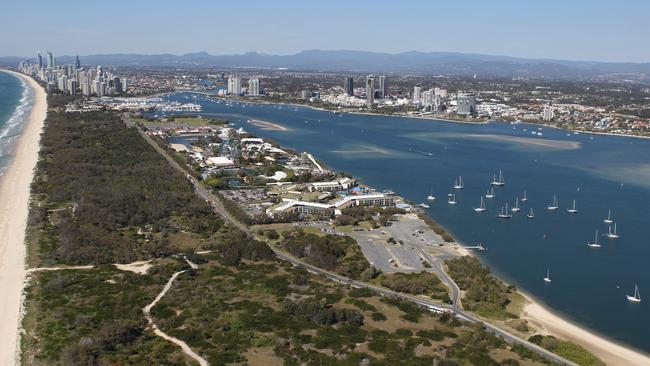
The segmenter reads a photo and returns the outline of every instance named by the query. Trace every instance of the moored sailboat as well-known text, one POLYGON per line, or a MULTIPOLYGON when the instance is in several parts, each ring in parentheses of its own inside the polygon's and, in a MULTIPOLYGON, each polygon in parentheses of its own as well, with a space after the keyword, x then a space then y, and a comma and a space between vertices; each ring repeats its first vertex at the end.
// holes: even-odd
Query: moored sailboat
POLYGON ((472 209, 476 212, 482 212, 486 210, 484 201, 482 195, 480 198, 480 206, 472 209))
POLYGON ((515 206, 511 208, 511 211, 514 212, 519 212, 520 210, 519 204, 519 200, 517 196, 515 206))
POLYGON ((603 219, 604 223, 611 224, 613 223, 613 221, 611 217, 611 210, 608 210, 608 214, 607 218, 603 219))
POLYGON ((494 189, 492 188, 490 188, 487 192, 485 196, 485 198, 491 199, 495 197, 494 189))
POLYGON ((502 207, 501 211, 497 216, 500 218, 506 219, 510 219, 512 216, 512 214, 510 214, 508 209, 508 205, 506 202, 505 207, 502 207))
POLYGON ((611 239, 615 239, 619 238, 619 235, 617 233, 617 226, 615 222, 614 225, 614 230, 612 233, 612 228, 610 224, 609 229, 609 230, 607 234, 606 233, 607 238, 611 239))
POLYGON ((495 173, 493 176, 493 180, 491 183, 492 185, 499 186, 503 186, 505 185, 505 181, 504 181, 502 172, 503 171, 499 170, 499 176, 497 180, 496 175, 495 173))
POLYGON ((593 248, 600 248, 601 246, 601 245, 598 240, 598 230, 596 230, 595 241, 593 242, 588 242, 587 245, 588 247, 593 248))
POLYGON ((436 200, 436 197, 434 196, 433 195, 431 191, 430 190, 430 194, 427 196, 427 200, 432 201, 436 200))
POLYGON ((533 219, 534 217, 534 213, 532 208, 531 208, 529 213, 527 214, 527 218, 529 219, 533 219))
POLYGON ((638 289, 638 285, 635 285, 635 291, 633 296, 627 295, 626 296, 627 300, 631 302, 635 302, 637 303, 641 302, 641 299, 640 294, 638 289))
POLYGON ((576 201, 574 198, 573 202, 572 207, 567 209, 567 213, 573 214, 578 213, 579 210, 576 207, 576 201))
POLYGON ((453 188, 457 190, 459 190, 464 188, 464 185, 463 180, 461 175, 457 181, 455 181, 453 188))
POLYGON ((546 283, 550 283, 551 281, 550 276, 550 272, 547 268, 547 273, 545 277, 544 276, 544 280, 546 283))
POLYGON ((547 206, 547 210, 552 211, 554 211, 558 209, 559 208, 556 196, 554 194, 553 199, 553 201, 551 205, 547 206))

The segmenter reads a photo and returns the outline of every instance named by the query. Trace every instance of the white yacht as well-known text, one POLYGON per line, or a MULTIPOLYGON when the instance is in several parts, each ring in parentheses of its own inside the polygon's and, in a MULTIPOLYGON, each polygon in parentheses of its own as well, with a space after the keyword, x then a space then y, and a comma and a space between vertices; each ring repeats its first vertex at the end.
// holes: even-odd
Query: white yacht
POLYGON ((461 175, 459 178, 455 183, 453 187, 454 189, 459 190, 464 188, 464 185, 463 180, 461 175))
POLYGON ((524 191, 523 194, 523 196, 521 200, 523 202, 527 202, 528 200, 526 191, 524 191))
POLYGON ((501 211, 497 216, 500 218, 506 219, 510 219, 512 216, 512 214, 510 214, 508 208, 508 204, 506 203, 505 207, 502 207, 501 211))
POLYGON ((613 223, 613 221, 611 217, 611 210, 608 210, 608 214, 607 218, 603 219, 604 223, 611 224, 613 223))
POLYGON ((434 197, 431 191, 430 193, 427 197, 427 200, 432 201, 436 200, 436 199, 435 195, 434 197))
POLYGON ((482 212, 486 210, 484 201, 482 195, 480 198, 480 206, 472 209, 476 212, 482 212))
POLYGON ((494 189, 492 188, 490 188, 487 192, 485 196, 485 198, 491 199, 495 197, 494 189))
POLYGON ((447 204, 454 205, 457 203, 455 199, 455 193, 453 193, 449 199, 447 204))
POLYGON ((544 276, 544 280, 546 283, 550 283, 551 281, 550 276, 550 272, 547 268, 547 273, 545 277, 544 276))
POLYGON ((493 175, 493 180, 491 183, 492 185, 499 186, 503 186, 505 185, 505 181, 504 181, 502 172, 500 169, 498 179, 496 178, 496 174, 493 175))
POLYGON ((588 247, 593 248, 600 248, 601 246, 601 245, 598 240, 598 230, 596 230, 595 240, 592 242, 588 242, 587 245, 588 247))
POLYGON ((515 206, 511 208, 511 211, 514 212, 519 212, 520 210, 519 204, 519 200, 517 196, 515 206))
POLYGON ((556 196, 554 194, 553 199, 553 201, 551 205, 547 206, 547 210, 552 211, 558 210, 559 207, 558 204, 556 196))
POLYGON ((607 238, 611 239, 615 239, 619 238, 619 234, 618 236, 617 231, 616 223, 614 223, 614 230, 612 233, 612 228, 610 224, 608 234, 606 234, 607 238))
POLYGON ((635 291, 633 296, 627 295, 626 296, 628 301, 637 303, 641 302, 640 294, 637 285, 635 285, 635 291))
POLYGON ((419 206, 419 207, 427 209, 431 207, 427 204, 425 203, 421 203, 417 205, 419 206))
POLYGON ((534 217, 534 213, 532 208, 531 208, 529 213, 527 214, 527 218, 529 219, 533 219, 534 217))
POLYGON ((578 213, 579 211, 576 207, 576 201, 574 198, 573 202, 572 207, 567 209, 567 213, 574 214, 578 213))

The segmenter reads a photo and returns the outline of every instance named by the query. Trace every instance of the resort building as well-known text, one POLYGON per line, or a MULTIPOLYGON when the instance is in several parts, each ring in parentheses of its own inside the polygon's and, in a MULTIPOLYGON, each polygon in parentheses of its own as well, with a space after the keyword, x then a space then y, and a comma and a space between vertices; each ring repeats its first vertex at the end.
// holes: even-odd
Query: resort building
POLYGON ((356 186, 356 180, 349 178, 345 177, 335 181, 321 182, 310 183, 308 186, 308 190, 311 192, 336 192, 350 189, 356 186))
POLYGON ((339 200, 332 203, 320 203, 289 199, 285 199, 281 204, 270 208, 266 211, 269 216, 285 212, 296 212, 308 214, 325 214, 331 210, 338 215, 342 209, 353 206, 377 206, 384 207, 395 206, 395 201, 394 196, 378 193, 372 194, 353 196, 347 196, 339 200))

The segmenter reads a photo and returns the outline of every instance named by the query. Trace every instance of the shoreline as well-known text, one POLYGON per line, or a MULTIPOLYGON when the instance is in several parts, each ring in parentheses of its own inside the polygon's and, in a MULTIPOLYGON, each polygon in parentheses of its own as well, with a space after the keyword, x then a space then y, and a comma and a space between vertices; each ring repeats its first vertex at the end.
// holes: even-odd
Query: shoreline
POLYGON ((25 234, 28 216, 31 185, 40 147, 40 137, 47 111, 47 102, 45 90, 31 77, 15 72, 7 70, 1 70, 22 79, 33 92, 33 103, 21 135, 15 147, 13 159, 4 174, 0 179, 0 224, 0 286, 5 294, 0 304, 0 364, 10 365, 19 363, 20 330, 23 296, 26 277, 26 257, 25 234))
MULTIPOLYGON (((153 95, 159 97, 179 93, 191 93, 215 97, 222 100, 231 101, 241 103, 250 104, 273 105, 273 104, 290 106, 291 107, 304 107, 319 111, 344 114, 369 115, 375 116, 392 117, 406 118, 418 120, 426 120, 475 125, 486 125, 490 123, 496 123, 511 124, 511 121, 499 120, 473 121, 465 121, 453 119, 430 116, 412 116, 405 114, 386 114, 369 112, 351 111, 340 111, 317 107, 306 104, 283 102, 249 101, 222 97, 214 94, 201 91, 185 90, 177 90, 179 91, 167 92, 153 95)), ((521 124, 566 131, 571 133, 576 132, 580 134, 586 134, 607 136, 650 139, 650 136, 626 134, 622 134, 607 132, 592 131, 575 129, 569 129, 548 124, 538 123, 534 121, 521 121, 521 124)))
MULTIPOLYGON (((557 315, 553 310, 518 288, 517 293, 522 295, 526 301, 520 315, 521 319, 528 320, 538 333, 550 335, 572 342, 582 347, 609 365, 650 365, 650 356, 629 346, 607 338, 583 325, 579 325, 565 315, 557 315)), ((339 112, 342 113, 359 114, 418 119, 430 119, 436 121, 482 125, 490 122, 471 122, 433 118, 398 115, 389 115, 366 112, 339 112)), ((255 104, 276 104, 294 107, 303 107, 328 112, 334 111, 308 105, 287 103, 277 103, 253 101, 231 100, 238 103, 255 104)), ((454 245, 457 253, 482 258, 471 251, 464 248, 464 244, 455 240, 454 245)), ((527 122, 523 124, 574 132, 600 134, 595 132, 572 130, 554 126, 527 122)), ((618 134, 609 134, 615 136, 648 138, 650 137, 618 134)), ((501 277, 494 274, 495 277, 506 283, 501 277)), ((220 100, 230 100, 225 97, 220 100)))
POLYGON ((570 341, 581 346, 594 355, 599 358, 608 365, 637 365, 641 366, 646 365, 650 365, 650 355, 620 343, 585 327, 577 324, 560 315, 556 315, 552 310, 532 296, 519 290, 516 291, 525 298, 526 302, 520 315, 522 319, 529 321, 540 333, 553 336, 570 341))

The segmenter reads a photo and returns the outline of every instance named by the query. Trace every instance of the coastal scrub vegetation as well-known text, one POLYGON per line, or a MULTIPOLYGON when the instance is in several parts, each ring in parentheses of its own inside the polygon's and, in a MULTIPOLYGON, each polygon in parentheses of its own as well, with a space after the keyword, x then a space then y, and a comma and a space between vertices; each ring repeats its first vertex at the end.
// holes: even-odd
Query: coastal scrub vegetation
POLYGON ((506 308, 510 301, 510 297, 515 291, 514 286, 508 286, 498 279, 493 276, 488 268, 482 265, 477 258, 469 256, 465 256, 445 261, 449 274, 452 278, 465 293, 462 302, 465 309, 475 311, 479 314, 489 318, 504 319, 517 317, 516 315, 508 312, 506 308))
POLYGON ((571 342, 559 339, 552 336, 534 335, 529 338, 530 342, 538 345, 554 353, 578 364, 584 366, 604 366, 605 363, 589 352, 582 347, 571 342))
POLYGON ((359 279, 364 271, 370 268, 370 265, 353 238, 346 236, 327 235, 321 236, 312 233, 308 233, 298 230, 284 233, 283 239, 279 245, 292 255, 320 268, 335 272, 355 279, 359 279))
POLYGON ((30 220, 32 241, 37 247, 37 258, 30 258, 42 264, 62 263, 73 264, 128 262, 167 255, 178 250, 169 238, 175 233, 191 232, 196 246, 224 227, 223 222, 212 213, 208 205, 196 197, 187 179, 173 170, 153 148, 144 142, 135 129, 127 128, 117 114, 104 112, 86 113, 68 113, 49 110, 41 142, 42 146, 32 189, 34 199, 30 220))
POLYGON ((89 270, 69 270, 35 273, 26 292, 25 306, 27 313, 23 321, 24 332, 22 338, 22 365, 71 365, 184 364, 184 358, 180 349, 145 330, 146 324, 141 309, 154 298, 169 276, 174 266, 155 267, 146 276, 120 271, 112 266, 105 266, 89 270))
POLYGON ((377 279, 380 284, 392 290, 417 295, 425 295, 435 299, 439 299, 446 302, 450 301, 448 290, 446 287, 435 274, 423 271, 419 273, 399 273, 381 274, 377 279))
MULTIPOLYGON (((28 365, 186 365, 192 361, 177 346, 159 337, 148 328, 142 311, 157 295, 173 273, 184 269, 168 292, 150 312, 160 330, 182 340, 212 365, 237 364, 336 365, 417 365, 514 364, 531 358, 482 329, 481 325, 469 325, 448 314, 435 315, 413 303, 377 295, 367 289, 355 289, 322 278, 278 260, 266 244, 216 218, 205 202, 195 197, 190 184, 132 130, 126 127, 116 115, 109 112, 78 114, 50 111, 46 124, 40 161, 33 186, 34 198, 30 218, 30 245, 37 249, 36 263, 100 264, 88 269, 34 272, 26 293, 22 363, 28 365), (156 257, 146 274, 120 270, 104 263, 122 262, 156 257), (199 266, 195 269, 172 254, 181 252, 199 266), (494 352, 507 352, 515 357, 499 363, 494 352), (195 253, 198 248, 212 250, 208 253, 195 253)), ((352 277, 380 278, 381 273, 371 267, 352 238, 329 235, 321 236, 296 230, 283 232, 277 243, 290 253, 310 263, 352 277)), ((413 284, 392 278, 391 284, 413 291, 434 291, 439 283, 413 284)))
MULTIPOLYGON (((190 347, 213 365, 234 364, 266 365, 271 364, 300 365, 393 365, 397 364, 418 365, 463 365, 467 364, 500 365, 492 355, 497 349, 510 353, 508 344, 474 326, 469 326, 448 315, 436 315, 412 303, 390 298, 382 298, 368 290, 352 288, 326 280, 284 263, 267 261, 247 262, 235 268, 224 266, 217 259, 209 258, 208 263, 201 264, 198 270, 179 276, 175 285, 151 312, 162 331, 187 342, 190 347)), ((520 361, 525 360, 512 353, 520 361)))
POLYGON ((399 214, 404 214, 405 210, 394 207, 387 207, 385 208, 373 206, 352 206, 342 210, 341 214, 335 220, 335 225, 339 226, 352 225, 356 226, 363 222, 370 222, 373 227, 389 225, 394 215, 399 214))

